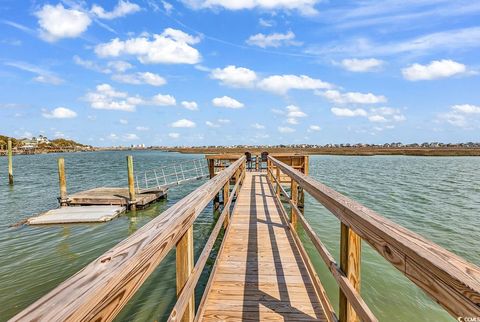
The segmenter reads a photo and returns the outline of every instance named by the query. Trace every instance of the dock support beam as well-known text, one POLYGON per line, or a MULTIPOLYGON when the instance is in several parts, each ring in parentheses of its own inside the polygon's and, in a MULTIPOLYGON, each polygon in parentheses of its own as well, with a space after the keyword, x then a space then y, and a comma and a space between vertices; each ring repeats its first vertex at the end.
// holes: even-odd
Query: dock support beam
POLYGON ((9 184, 12 185, 14 184, 13 173, 13 169, 12 150, 12 142, 10 138, 8 140, 7 146, 8 144, 7 150, 8 148, 8 170, 9 184))
MULTIPOLYGON (((347 226, 343 223, 341 223, 341 234, 340 257, 340 267, 347 277, 350 282, 358 293, 360 294, 360 277, 361 255, 361 238, 347 226)), ((340 292, 339 303, 339 322, 356 322, 360 321, 359 318, 352 307, 348 302, 346 297, 341 290, 340 292)))
POLYGON ((60 206, 66 206, 67 204, 67 188, 66 184, 65 165, 64 158, 58 158, 58 170, 59 182, 60 196, 59 198, 60 206))
MULTIPOLYGON (((193 227, 191 226, 180 239, 176 246, 176 282, 177 298, 179 294, 180 294, 188 280, 194 268, 194 258, 193 235, 193 227)), ((195 313, 194 295, 193 293, 186 308, 183 316, 180 321, 185 322, 189 322, 193 321, 195 313)))
MULTIPOLYGON (((225 208, 227 205, 230 194, 230 179, 229 179, 224 186, 223 191, 223 207, 225 208)), ((224 223, 224 228, 226 229, 229 223, 229 209, 227 209, 224 223)))
POLYGON ((130 210, 136 210, 136 200, 135 185, 134 178, 133 161, 133 157, 131 156, 127 156, 127 162, 128 176, 129 196, 129 206, 130 210))

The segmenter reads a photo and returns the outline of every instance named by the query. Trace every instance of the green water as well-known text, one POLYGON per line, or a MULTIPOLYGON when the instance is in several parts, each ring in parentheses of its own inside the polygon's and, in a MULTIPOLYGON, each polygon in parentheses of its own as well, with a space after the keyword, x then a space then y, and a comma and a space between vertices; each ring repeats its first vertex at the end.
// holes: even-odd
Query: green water
MULTIPOLYGON (((15 187, 9 188, 6 173, 6 158, 0 158, 0 321, 7 320, 153 218, 204 182, 200 181, 171 189, 167 199, 145 210, 123 216, 105 224, 98 224, 10 228, 9 225, 37 213, 56 207, 57 186, 56 159, 60 155, 36 155, 14 157, 15 187)), ((310 174, 324 183, 364 204, 390 219, 418 233, 480 266, 480 158, 470 157, 443 158, 382 156, 369 157, 311 156, 310 174)), ((438 306, 413 284, 364 243, 362 251, 362 295, 380 321, 455 321, 438 306)), ((118 316, 117 321, 164 321, 175 301, 175 278, 174 255, 172 251, 118 316)), ((101 185, 108 186, 126 186, 126 152, 97 152, 93 153, 62 154, 66 161, 68 191, 73 192, 101 185)), ((307 195, 305 215, 334 256, 338 259, 339 223, 337 219, 307 195)), ((199 158, 204 156, 149 152, 133 152, 136 170, 149 169, 169 162, 199 158)), ((209 205, 196 221, 194 227, 196 255, 200 252, 215 221, 209 205)), ((335 282, 312 246, 305 242, 333 304, 338 303, 338 292, 335 282)), ((209 261, 197 289, 197 297, 200 297, 213 261, 209 261)))

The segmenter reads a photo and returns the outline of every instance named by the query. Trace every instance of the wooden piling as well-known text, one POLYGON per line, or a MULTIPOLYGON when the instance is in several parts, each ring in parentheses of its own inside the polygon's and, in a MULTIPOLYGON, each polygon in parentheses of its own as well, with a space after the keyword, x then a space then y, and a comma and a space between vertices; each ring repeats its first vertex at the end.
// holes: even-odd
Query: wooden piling
MULTIPOLYGON (((298 185, 296 181, 292 179, 291 180, 291 190, 290 194, 291 196, 291 200, 294 205, 297 205, 298 203, 298 185)), ((297 214, 294 209, 295 208, 291 207, 291 211, 290 218, 292 225, 296 230, 297 227, 297 214)))
POLYGON ((13 167, 12 148, 12 142, 10 138, 8 140, 7 146, 8 144, 8 170, 9 184, 12 185, 14 184, 13 173, 13 167))
POLYGON ((127 161, 128 179, 130 208, 131 210, 135 210, 136 208, 136 204, 135 183, 134 178, 133 161, 133 157, 131 156, 127 156, 127 161))
MULTIPOLYGON (((229 197, 230 197, 230 180, 228 180, 223 189, 223 203, 224 207, 227 205, 229 197)), ((226 215, 224 224, 224 228, 227 228, 229 221, 229 209, 226 210, 227 215, 226 215)))
POLYGON ((65 167, 64 158, 58 158, 58 166, 59 186, 60 194, 59 201, 61 206, 66 206, 67 204, 67 189, 66 182, 65 167))
MULTIPOLYGON (((193 235, 193 228, 191 225, 190 227, 181 238, 176 246, 176 282, 177 298, 179 294, 180 294, 188 280, 194 268, 194 258, 193 235)), ((186 308, 183 316, 180 321, 185 322, 189 322, 193 321, 195 314, 194 294, 193 293, 186 308)))
MULTIPOLYGON (((340 267, 346 275, 353 287, 360 295, 360 277, 361 255, 361 239, 358 235, 342 222, 341 225, 341 234, 340 257, 340 267)), ((361 321, 353 308, 348 302, 346 295, 340 290, 339 305, 339 322, 356 322, 361 321)))

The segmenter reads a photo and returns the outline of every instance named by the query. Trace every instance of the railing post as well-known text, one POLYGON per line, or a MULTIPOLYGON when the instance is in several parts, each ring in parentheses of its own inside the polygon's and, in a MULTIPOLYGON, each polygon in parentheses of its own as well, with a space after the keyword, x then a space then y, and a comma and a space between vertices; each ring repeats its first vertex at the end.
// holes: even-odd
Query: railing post
POLYGON ((129 195, 129 201, 130 205, 129 206, 131 210, 135 210, 136 208, 136 200, 134 176, 133 163, 133 157, 131 156, 127 156, 127 165, 128 175, 129 195))
MULTIPOLYGON (((291 179, 291 193, 290 191, 291 196, 291 200, 294 205, 297 205, 298 203, 298 185, 296 181, 292 178, 291 179)), ((291 209, 291 214, 290 218, 292 225, 296 230, 297 226, 297 215, 292 206, 291 209)))
MULTIPOLYGON (((304 214, 304 210, 305 194, 303 188, 300 188, 299 191, 298 203, 298 207, 304 214)), ((308 176, 309 172, 309 158, 308 156, 304 156, 304 160, 302 172, 307 176, 308 176)))
MULTIPOLYGON (((176 246, 176 282, 177 298, 179 294, 180 294, 188 280, 194 268, 194 258, 193 235, 193 228, 191 225, 190 227, 181 238, 178 242, 176 246)), ((186 308, 183 316, 180 321, 185 322, 189 322, 193 321, 195 312, 194 297, 193 293, 186 308)))
MULTIPOLYGON (((360 287, 361 247, 361 238, 356 233, 343 223, 341 223, 341 234, 340 257, 340 267, 347 277, 350 282, 358 293, 360 294, 360 287)), ((341 290, 340 292, 339 303, 339 322, 356 322, 360 320, 352 307, 348 302, 346 297, 341 290)))
POLYGON ((67 191, 66 182, 65 167, 64 158, 58 158, 58 166, 59 184, 60 196, 59 198, 60 206, 64 206, 67 205, 67 191))
POLYGON ((9 138, 7 143, 8 155, 8 170, 9 184, 12 185, 14 184, 13 173, 13 167, 12 148, 12 142, 10 138, 9 138))
POLYGON ((276 169, 276 178, 278 182, 277 181, 276 190, 276 194, 279 198, 280 196, 280 170, 278 166, 276 169))
MULTIPOLYGON (((223 199, 224 209, 227 205, 228 199, 229 199, 230 191, 230 179, 228 179, 224 186, 223 191, 223 199)), ((226 215, 224 224, 224 228, 226 228, 228 226, 229 222, 229 209, 226 210, 226 215)))

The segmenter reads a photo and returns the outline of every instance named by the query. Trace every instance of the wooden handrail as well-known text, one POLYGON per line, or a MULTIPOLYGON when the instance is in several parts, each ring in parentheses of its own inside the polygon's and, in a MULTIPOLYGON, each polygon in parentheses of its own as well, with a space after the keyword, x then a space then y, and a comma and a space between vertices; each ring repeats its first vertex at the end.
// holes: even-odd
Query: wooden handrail
POLYGON ((115 317, 143 283, 190 227, 201 212, 235 174, 238 169, 244 166, 245 157, 241 157, 226 169, 188 195, 158 216, 129 237, 118 244, 11 319, 11 321, 92 321, 111 321, 115 317))
MULTIPOLYGON (((211 233, 209 238, 206 243, 203 250, 196 263, 190 278, 185 285, 180 295, 178 296, 177 301, 167 321, 179 321, 188 305, 189 298, 192 296, 201 274, 216 240, 223 225, 228 222, 229 210, 235 195, 237 195, 240 187, 240 181, 237 181, 228 200, 224 205, 223 210, 216 223, 214 228, 211 233)), ((246 171, 244 168, 242 172, 246 171)))
MULTIPOLYGON (((338 285, 350 304, 351 304, 356 313, 360 316, 362 321, 367 322, 373 322, 378 321, 367 305, 350 282, 345 274, 340 268, 333 257, 324 245, 308 223, 302 213, 297 206, 292 200, 293 198, 287 194, 286 190, 281 185, 277 176, 274 176, 272 171, 268 169, 270 172, 273 179, 281 193, 283 195, 287 198, 293 213, 295 213, 295 218, 299 220, 308 236, 331 272, 338 285)), ((296 231, 292 221, 291 226, 292 231, 296 231)), ((277 195, 279 202, 281 198, 277 195)), ((293 236, 297 236, 295 232, 293 236)))
POLYGON ((444 249, 438 245, 383 217, 372 210, 324 185, 275 159, 269 155, 270 164, 279 168, 314 198, 329 210, 344 224, 366 241, 381 255, 449 312, 453 317, 475 317, 480 316, 480 268, 466 261, 462 258, 444 249))

